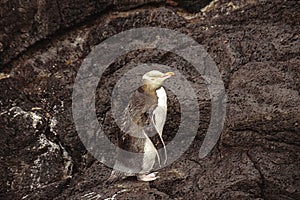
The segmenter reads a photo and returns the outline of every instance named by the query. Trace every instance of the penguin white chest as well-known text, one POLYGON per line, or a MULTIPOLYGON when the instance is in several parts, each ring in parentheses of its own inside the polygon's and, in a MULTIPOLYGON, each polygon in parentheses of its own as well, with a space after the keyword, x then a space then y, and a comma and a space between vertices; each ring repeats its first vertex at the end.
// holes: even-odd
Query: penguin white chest
POLYGON ((158 106, 160 106, 166 108, 167 108, 167 96, 165 91, 163 87, 162 87, 156 91, 156 94, 158 98, 158 106))
MULTIPOLYGON (((159 88, 156 92, 158 99, 157 107, 154 110, 152 114, 152 118, 153 124, 162 142, 164 147, 165 147, 164 141, 163 141, 162 137, 162 133, 166 118, 167 112, 167 96, 165 91, 163 87, 159 88)), ((144 149, 143 170, 148 171, 150 171, 153 166, 154 165, 156 156, 158 157, 159 165, 160 163, 160 157, 157 150, 151 140, 147 137, 146 138, 144 149)))
POLYGON ((158 98, 158 102, 157 106, 153 112, 153 121, 156 128, 159 134, 162 135, 163 128, 166 120, 167 110, 167 96, 164 88, 162 86, 160 89, 156 91, 157 96, 158 98))

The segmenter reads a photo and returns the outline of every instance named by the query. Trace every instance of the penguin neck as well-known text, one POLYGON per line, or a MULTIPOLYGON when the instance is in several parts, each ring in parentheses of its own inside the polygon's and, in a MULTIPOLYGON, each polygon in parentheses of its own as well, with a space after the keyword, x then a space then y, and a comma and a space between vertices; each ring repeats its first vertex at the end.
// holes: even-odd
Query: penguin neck
POLYGON ((145 84, 141 86, 141 88, 143 91, 143 92, 152 96, 156 96, 156 90, 160 89, 162 86, 161 86, 158 88, 154 88, 149 85, 145 84))

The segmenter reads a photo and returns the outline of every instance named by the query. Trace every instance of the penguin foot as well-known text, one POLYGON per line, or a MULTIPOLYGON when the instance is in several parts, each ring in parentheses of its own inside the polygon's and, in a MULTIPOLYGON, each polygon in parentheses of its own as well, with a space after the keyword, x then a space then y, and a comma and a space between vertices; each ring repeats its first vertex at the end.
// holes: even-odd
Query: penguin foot
POLYGON ((154 173, 146 174, 142 174, 137 176, 138 180, 147 182, 152 181, 153 181, 159 178, 159 176, 155 176, 159 173, 157 172, 152 172, 154 173))

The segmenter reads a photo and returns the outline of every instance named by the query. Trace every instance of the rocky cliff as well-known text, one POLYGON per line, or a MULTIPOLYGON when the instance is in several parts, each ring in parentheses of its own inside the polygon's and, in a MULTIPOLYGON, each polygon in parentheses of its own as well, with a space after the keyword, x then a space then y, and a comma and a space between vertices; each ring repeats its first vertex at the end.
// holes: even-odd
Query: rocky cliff
MULTIPOLYGON (((53 1, 44 0, 24 1, 11 0, 0 2, 0 109, 0 199, 186 199, 300 199, 300 71, 300 3, 296 1, 221 0, 207 1, 176 0, 172 1, 151 0, 101 1, 90 0, 86 1, 71 0, 53 1), (149 183, 142 183, 130 178, 123 181, 106 185, 105 181, 110 175, 111 169, 99 162, 88 152, 78 136, 72 116, 72 93, 76 75, 83 61, 95 47, 106 39, 118 33, 139 27, 159 27, 171 29, 189 36, 202 45, 216 64, 220 72, 227 95, 226 119, 220 139, 211 153, 203 159, 198 158, 198 153, 208 128, 211 117, 211 100, 203 78, 192 70, 191 64, 177 55, 159 50, 136 50, 120 57, 106 70, 99 83, 96 93, 96 114, 106 133, 111 136, 118 130, 110 116, 110 97, 114 87, 121 75, 139 63, 158 63, 171 66, 185 75, 198 96, 198 104, 201 115, 197 134, 193 142, 179 159, 159 171, 160 179, 149 183)), ((163 135, 167 142, 171 141, 179 121, 177 117, 180 111, 176 95, 169 91, 169 115, 163 135)))

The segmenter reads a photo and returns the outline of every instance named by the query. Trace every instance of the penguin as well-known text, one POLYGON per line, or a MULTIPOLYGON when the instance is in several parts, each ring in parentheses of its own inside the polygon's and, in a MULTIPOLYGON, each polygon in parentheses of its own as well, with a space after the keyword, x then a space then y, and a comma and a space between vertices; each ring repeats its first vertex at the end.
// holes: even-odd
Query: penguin
POLYGON ((162 86, 165 80, 175 75, 173 72, 162 73, 161 71, 153 70, 146 73, 142 77, 142 83, 140 87, 132 93, 128 104, 124 112, 124 116, 121 120, 120 127, 121 131, 118 137, 118 146, 125 151, 118 150, 117 153, 114 168, 108 180, 108 183, 114 182, 118 180, 123 179, 129 176, 136 176, 138 180, 146 182, 156 180, 158 177, 156 172, 151 172, 157 158, 159 165, 161 164, 161 159, 155 146, 150 137, 158 134, 160 141, 163 145, 165 156, 165 164, 167 160, 167 154, 162 135, 164 125, 166 120, 167 110, 167 95, 165 90, 162 86), (130 158, 128 154, 123 153, 127 151, 139 153, 143 153, 142 159, 137 160, 136 157, 130 158), (118 170, 116 169, 122 169, 122 172, 118 170))

